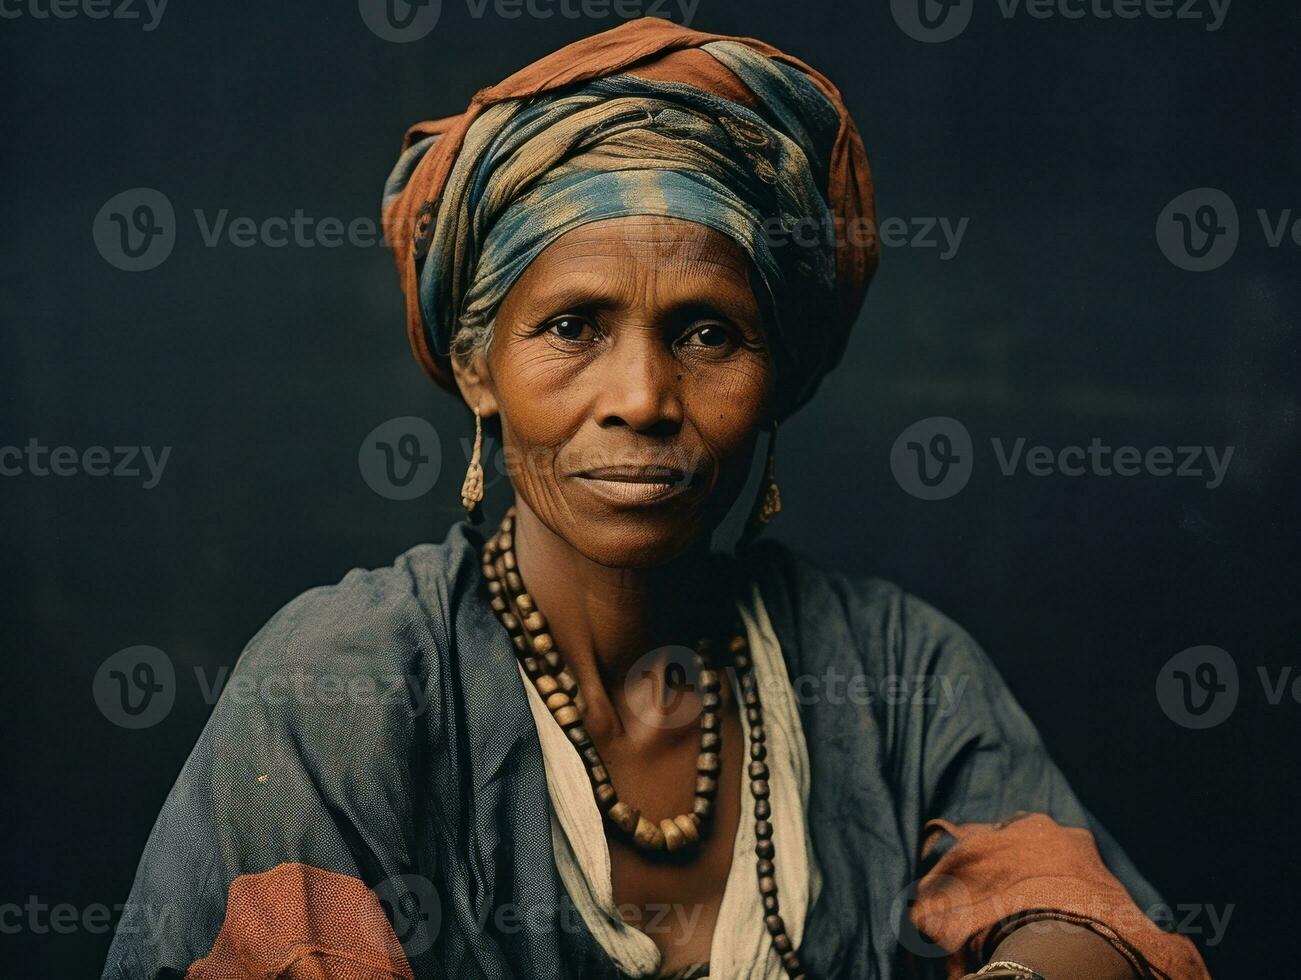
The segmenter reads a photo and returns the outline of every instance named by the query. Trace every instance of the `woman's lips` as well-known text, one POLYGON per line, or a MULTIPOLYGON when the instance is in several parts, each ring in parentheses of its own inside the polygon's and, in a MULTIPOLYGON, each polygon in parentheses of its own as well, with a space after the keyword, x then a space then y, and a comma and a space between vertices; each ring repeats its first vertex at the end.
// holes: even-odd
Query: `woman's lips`
POLYGON ((614 505, 641 506, 663 502, 692 488, 695 484, 694 474, 673 467, 653 466, 607 466, 593 469, 574 474, 574 478, 590 491, 614 505))

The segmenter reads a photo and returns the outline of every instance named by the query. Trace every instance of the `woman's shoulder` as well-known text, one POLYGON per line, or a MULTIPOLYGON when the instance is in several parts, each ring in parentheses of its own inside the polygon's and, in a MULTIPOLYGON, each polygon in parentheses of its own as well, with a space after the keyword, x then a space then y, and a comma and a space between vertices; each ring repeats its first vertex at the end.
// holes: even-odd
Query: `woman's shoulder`
POLYGON ((850 573, 831 569, 777 541, 765 541, 754 549, 747 563, 779 636, 783 631, 798 647, 827 652, 855 650, 872 672, 928 671, 940 661, 984 662, 984 654, 966 630, 932 604, 889 580, 874 574, 850 573))
POLYGON ((478 545, 474 531, 458 523, 438 544, 420 544, 399 555, 390 566, 352 569, 336 583, 311 588, 284 605, 251 640, 240 655, 227 688, 280 698, 269 705, 294 713, 336 697, 343 702, 401 700, 427 703, 437 680, 438 665, 450 641, 455 602, 476 581, 478 545))

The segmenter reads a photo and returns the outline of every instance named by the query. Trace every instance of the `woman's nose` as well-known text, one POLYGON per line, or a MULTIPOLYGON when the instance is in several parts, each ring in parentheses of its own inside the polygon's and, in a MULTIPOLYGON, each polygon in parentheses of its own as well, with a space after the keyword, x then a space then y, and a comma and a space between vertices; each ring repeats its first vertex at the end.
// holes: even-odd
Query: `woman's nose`
POLYGON ((659 337, 623 338, 601 357, 604 362, 597 405, 598 420, 602 426, 626 426, 638 432, 657 435, 672 434, 680 428, 683 418, 680 384, 683 370, 659 337))

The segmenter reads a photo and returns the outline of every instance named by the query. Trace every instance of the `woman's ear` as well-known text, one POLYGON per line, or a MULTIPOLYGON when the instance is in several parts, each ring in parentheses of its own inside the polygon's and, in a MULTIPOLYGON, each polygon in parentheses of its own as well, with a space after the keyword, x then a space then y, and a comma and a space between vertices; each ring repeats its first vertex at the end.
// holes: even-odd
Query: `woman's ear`
POLYGON ((473 409, 477 408, 481 416, 486 419, 495 416, 498 412, 498 405, 486 357, 479 351, 466 358, 453 355, 451 359, 452 370, 459 390, 465 402, 473 409))

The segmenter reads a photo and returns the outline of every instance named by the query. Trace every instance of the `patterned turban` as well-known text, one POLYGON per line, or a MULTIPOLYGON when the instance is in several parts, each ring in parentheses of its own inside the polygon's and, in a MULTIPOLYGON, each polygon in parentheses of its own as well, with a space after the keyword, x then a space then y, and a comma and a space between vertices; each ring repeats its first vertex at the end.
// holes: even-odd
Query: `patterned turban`
POLYGON ((423 368, 441 385, 455 391, 448 356, 459 328, 484 326, 530 261, 562 234, 584 223, 632 215, 672 217, 703 224, 731 238, 751 259, 772 333, 779 418, 805 403, 842 353, 878 257, 870 174, 861 139, 836 88, 813 68, 761 41, 695 32, 658 18, 643 18, 569 45, 476 95, 463 114, 412 126, 384 192, 385 237, 394 251, 406 300, 409 340, 423 368))

